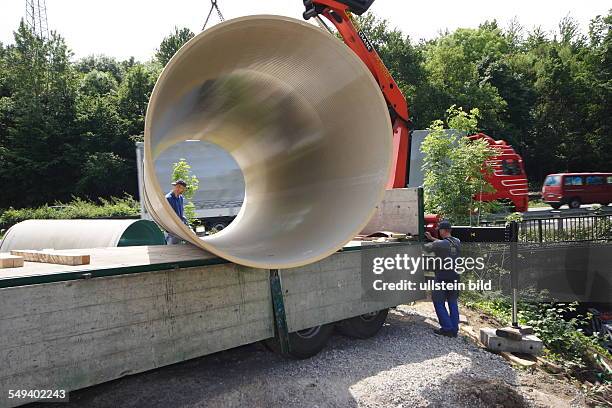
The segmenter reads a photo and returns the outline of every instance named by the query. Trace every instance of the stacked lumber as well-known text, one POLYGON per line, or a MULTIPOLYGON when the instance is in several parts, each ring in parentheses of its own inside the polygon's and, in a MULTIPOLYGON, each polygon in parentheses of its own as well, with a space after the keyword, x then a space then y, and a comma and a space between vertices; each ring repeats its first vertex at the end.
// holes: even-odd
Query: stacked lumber
POLYGON ((0 269, 9 268, 21 267, 24 265, 24 261, 23 257, 10 254, 6 253, 2 253, 4 254, 0 254, 0 269))

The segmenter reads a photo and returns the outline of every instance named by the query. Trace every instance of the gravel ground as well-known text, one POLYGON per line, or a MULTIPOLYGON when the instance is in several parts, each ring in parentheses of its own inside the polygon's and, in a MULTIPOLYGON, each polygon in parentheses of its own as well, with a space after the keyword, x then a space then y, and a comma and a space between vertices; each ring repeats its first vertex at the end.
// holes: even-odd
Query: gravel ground
POLYGON ((537 388, 542 379, 536 375, 514 370, 502 357, 483 350, 464 337, 455 338, 439 337, 431 333, 435 325, 432 308, 401 306, 390 314, 384 327, 376 337, 366 340, 351 340, 335 335, 325 350, 314 358, 300 361, 288 360, 269 352, 258 344, 238 348, 141 374, 131 376, 71 393, 69 404, 46 404, 63 408, 72 407, 375 407, 539 407, 583 407, 583 396, 571 386, 550 380, 550 387, 537 388))

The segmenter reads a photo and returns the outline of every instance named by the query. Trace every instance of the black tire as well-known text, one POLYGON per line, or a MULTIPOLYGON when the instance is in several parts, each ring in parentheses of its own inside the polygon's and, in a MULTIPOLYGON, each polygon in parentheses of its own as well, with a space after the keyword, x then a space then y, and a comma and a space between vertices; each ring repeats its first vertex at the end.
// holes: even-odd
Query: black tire
MULTIPOLYGON (((327 324, 295 332, 289 334, 290 351, 286 355, 298 359, 307 359, 319 353, 326 345, 333 332, 334 328, 334 324, 327 324)), ((264 343, 267 348, 277 353, 281 354, 280 346, 277 337, 264 340, 264 343)))
POLYGON ((336 326, 339 333, 350 338, 365 339, 372 337, 377 334, 383 325, 387 317, 389 309, 384 309, 377 312, 366 314, 341 321, 336 326))
POLYGON ((551 203, 549 204, 553 209, 557 210, 560 209, 561 205, 560 203, 551 203))
POLYGON ((572 209, 576 209, 580 208, 581 202, 579 198, 575 197, 569 201, 569 207, 572 209))
POLYGON ((228 224, 224 222, 217 222, 211 225, 211 229, 216 229, 214 230, 220 231, 227 227, 228 224))

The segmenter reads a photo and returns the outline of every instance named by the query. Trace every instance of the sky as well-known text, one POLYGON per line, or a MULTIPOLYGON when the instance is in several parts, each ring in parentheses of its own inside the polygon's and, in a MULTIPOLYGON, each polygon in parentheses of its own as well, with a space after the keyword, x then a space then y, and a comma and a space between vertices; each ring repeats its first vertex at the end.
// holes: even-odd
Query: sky
MULTIPOLYGON (((187 27, 196 33, 200 31, 210 7, 210 0, 107 0, 103 1, 85 0, 46 0, 49 27, 62 35, 77 58, 94 54, 103 54, 123 59, 133 56, 138 60, 145 61, 151 58, 162 39, 173 31, 174 26, 187 27)), ((560 20, 569 14, 579 21, 583 32, 587 33, 589 21, 598 14, 606 14, 612 5, 609 0, 516 0, 508 1, 484 0, 442 1, 376 0, 371 9, 378 17, 387 19, 392 27, 396 27, 415 40, 433 38, 440 32, 447 29, 451 31, 459 27, 477 27, 482 21, 496 19, 504 27, 515 17, 528 29, 538 26, 549 32, 555 31, 560 20)), ((301 19, 303 9, 302 0, 217 0, 225 19, 254 14, 279 14, 301 19)), ((13 34, 25 12, 25 0, 0 0, 0 43, 13 43, 13 34)), ((217 16, 213 13, 210 24, 219 22, 217 16)))

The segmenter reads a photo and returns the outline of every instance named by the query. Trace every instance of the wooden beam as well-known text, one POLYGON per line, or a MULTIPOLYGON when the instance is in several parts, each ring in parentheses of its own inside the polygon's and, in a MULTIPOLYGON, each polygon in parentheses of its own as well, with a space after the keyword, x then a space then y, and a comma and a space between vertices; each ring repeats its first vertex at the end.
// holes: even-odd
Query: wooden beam
POLYGON ((90 264, 90 254, 75 254, 58 251, 45 251, 23 250, 11 250, 11 254, 22 257, 25 261, 32 262, 46 263, 66 265, 74 266, 79 265, 85 265, 90 264))
POLYGON ((518 356, 513 353, 504 351, 500 353, 505 359, 514 364, 524 367, 531 367, 537 363, 536 357, 532 356, 522 355, 524 356, 518 356))
POLYGON ((6 254, 0 254, 0 269, 7 268, 23 267, 24 263, 24 261, 23 257, 9 254, 8 253, 6 254))

